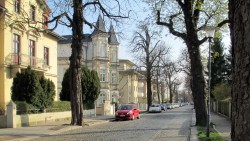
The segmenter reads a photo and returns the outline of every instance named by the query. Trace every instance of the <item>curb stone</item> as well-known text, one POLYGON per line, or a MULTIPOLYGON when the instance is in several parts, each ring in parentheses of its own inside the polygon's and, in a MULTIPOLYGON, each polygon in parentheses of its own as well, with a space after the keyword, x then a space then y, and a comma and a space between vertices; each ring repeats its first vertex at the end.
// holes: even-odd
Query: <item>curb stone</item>
POLYGON ((195 109, 193 109, 192 117, 190 131, 190 136, 189 141, 199 141, 198 135, 198 131, 196 125, 195 127, 196 122, 195 111, 195 109))
MULTIPOLYGON (((46 129, 51 131, 51 133, 46 134, 48 135, 42 135, 44 136, 53 135, 54 135, 64 132, 68 131, 82 128, 86 127, 93 126, 106 123, 110 122, 110 120, 90 120, 92 119, 85 121, 84 125, 82 126, 73 126, 68 124, 56 125, 53 127, 47 128, 49 129, 46 129)), ((36 136, 14 135, 7 135, 9 136, 5 136, 1 139, 0 137, 0 140, 4 140, 13 141, 24 141, 33 140, 37 138, 42 137, 38 135, 39 136, 34 135, 36 136)))

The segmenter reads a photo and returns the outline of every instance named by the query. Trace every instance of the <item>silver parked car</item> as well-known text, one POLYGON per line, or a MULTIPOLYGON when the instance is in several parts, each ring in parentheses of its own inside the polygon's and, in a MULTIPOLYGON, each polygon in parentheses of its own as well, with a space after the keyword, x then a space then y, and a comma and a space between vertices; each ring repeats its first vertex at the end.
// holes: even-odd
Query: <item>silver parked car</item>
POLYGON ((167 109, 173 109, 173 108, 172 104, 168 103, 165 104, 167 109))
POLYGON ((149 108, 149 112, 161 112, 161 105, 159 104, 152 104, 149 108))

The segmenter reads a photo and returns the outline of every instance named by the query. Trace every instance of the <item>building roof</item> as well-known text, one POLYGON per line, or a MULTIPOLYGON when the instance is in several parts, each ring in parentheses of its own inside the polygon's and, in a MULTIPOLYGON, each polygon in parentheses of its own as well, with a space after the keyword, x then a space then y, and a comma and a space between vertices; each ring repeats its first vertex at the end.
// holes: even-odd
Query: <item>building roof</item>
POLYGON ((136 66, 137 65, 132 62, 132 61, 125 59, 121 59, 120 58, 119 63, 125 63, 132 66, 136 66))
MULTIPOLYGON (((65 38, 63 40, 59 40, 60 45, 61 44, 65 44, 72 43, 72 35, 64 35, 61 37, 65 38)), ((91 34, 84 34, 83 42, 92 42, 91 34)))
POLYGON ((92 35, 100 33, 106 33, 105 25, 103 20, 101 16, 102 15, 99 15, 95 28, 93 32, 92 31, 92 35))
POLYGON ((37 0, 37 2, 41 5, 43 10, 48 14, 51 13, 51 10, 48 5, 46 1, 47 0, 37 0))
POLYGON ((60 40, 64 40, 66 39, 62 36, 61 36, 58 34, 54 32, 49 30, 45 30, 44 33, 46 33, 56 38, 60 41, 60 40))
POLYGON ((109 44, 114 45, 119 45, 119 41, 118 43, 114 29, 112 24, 110 27, 109 34, 110 35, 108 40, 109 42, 109 44))

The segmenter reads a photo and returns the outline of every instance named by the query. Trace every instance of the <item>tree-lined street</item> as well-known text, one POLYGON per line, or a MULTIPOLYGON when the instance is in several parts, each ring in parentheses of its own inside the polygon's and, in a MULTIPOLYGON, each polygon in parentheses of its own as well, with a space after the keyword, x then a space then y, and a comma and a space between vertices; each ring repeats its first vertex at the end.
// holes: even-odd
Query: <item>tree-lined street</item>
POLYGON ((192 113, 193 106, 186 106, 170 110, 160 113, 146 113, 141 115, 141 119, 139 119, 132 121, 129 120, 125 121, 112 121, 108 123, 87 127, 86 126, 80 129, 73 130, 57 135, 48 136, 40 138, 34 139, 37 140, 43 141, 48 140, 59 141, 63 140, 72 141, 78 140, 95 141, 99 140, 104 141, 115 141, 119 140, 134 141, 161 141, 165 140, 172 141, 184 141, 189 138, 190 128, 192 113))

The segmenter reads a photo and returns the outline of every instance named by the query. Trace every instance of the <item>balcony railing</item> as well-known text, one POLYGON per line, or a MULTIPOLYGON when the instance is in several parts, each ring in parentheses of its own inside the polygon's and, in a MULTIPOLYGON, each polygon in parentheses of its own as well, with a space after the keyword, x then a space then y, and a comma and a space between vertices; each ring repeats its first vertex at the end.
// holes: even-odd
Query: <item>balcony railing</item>
POLYGON ((25 66, 23 67, 30 66, 35 68, 46 69, 50 67, 44 64, 44 60, 43 59, 31 56, 24 54, 12 53, 8 55, 5 59, 5 61, 7 65, 16 66, 25 66))

